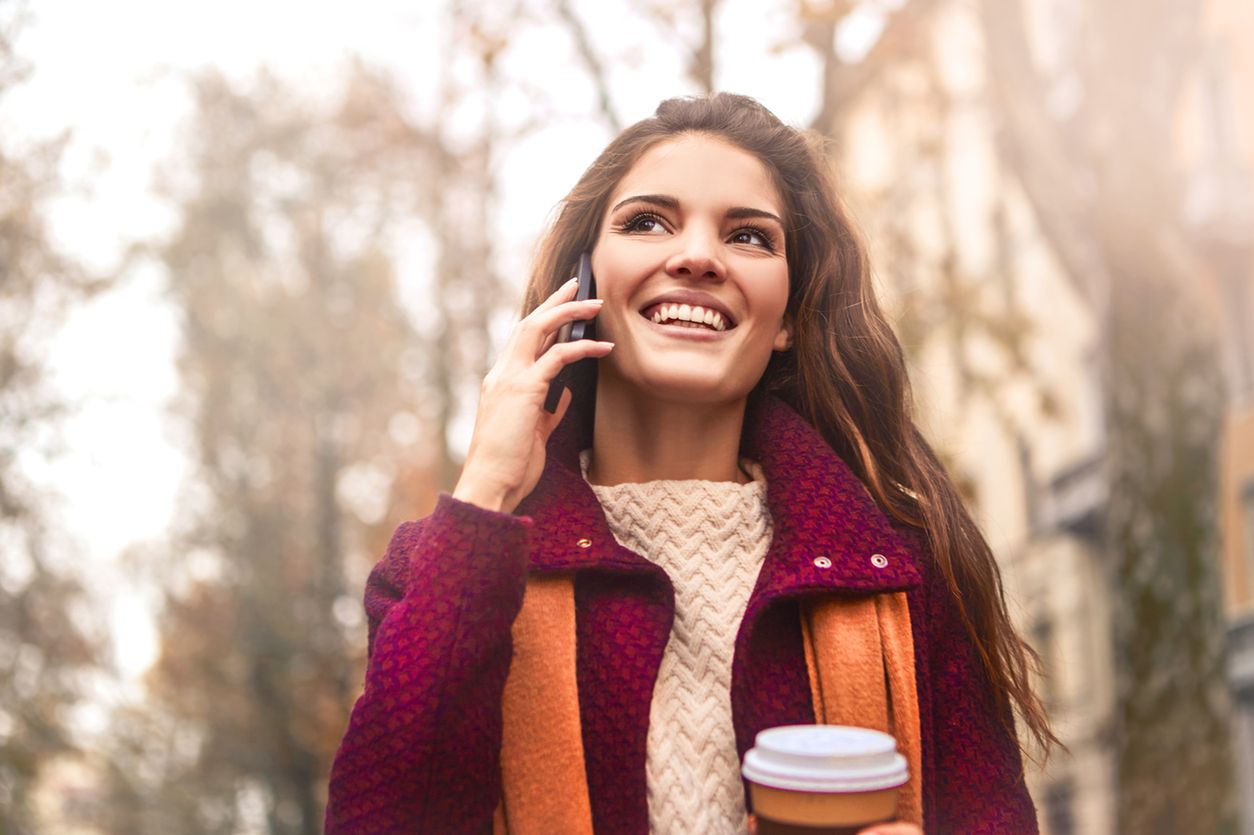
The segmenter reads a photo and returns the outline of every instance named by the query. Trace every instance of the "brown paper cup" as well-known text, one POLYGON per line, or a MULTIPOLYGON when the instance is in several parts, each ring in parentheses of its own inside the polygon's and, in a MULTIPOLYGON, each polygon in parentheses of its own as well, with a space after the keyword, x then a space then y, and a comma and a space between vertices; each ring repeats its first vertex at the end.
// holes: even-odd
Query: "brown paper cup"
POLYGON ((894 819, 898 787, 908 780, 905 759, 897 752, 894 738, 874 730, 844 726, 813 725, 772 728, 757 734, 754 748, 747 753, 742 771, 747 781, 760 835, 789 832, 826 833, 855 832, 862 827, 894 819))

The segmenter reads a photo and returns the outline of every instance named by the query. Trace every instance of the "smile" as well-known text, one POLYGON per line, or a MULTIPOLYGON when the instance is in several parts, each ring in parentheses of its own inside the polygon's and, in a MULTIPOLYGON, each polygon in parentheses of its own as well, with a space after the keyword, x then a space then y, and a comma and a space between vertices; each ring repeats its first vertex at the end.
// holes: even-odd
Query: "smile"
POLYGON ((720 332, 728 330, 729 326, 723 315, 719 311, 695 305, 672 303, 661 303, 641 311, 641 314, 655 324, 716 331, 720 332))

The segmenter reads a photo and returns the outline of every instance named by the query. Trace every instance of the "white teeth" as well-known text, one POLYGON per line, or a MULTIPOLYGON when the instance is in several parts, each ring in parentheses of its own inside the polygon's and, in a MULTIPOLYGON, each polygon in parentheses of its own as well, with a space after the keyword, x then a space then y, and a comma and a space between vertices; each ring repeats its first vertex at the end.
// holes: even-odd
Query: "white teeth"
POLYGON ((683 304, 664 303, 658 306, 652 317, 652 321, 656 324, 672 322, 684 322, 707 326, 717 331, 725 331, 727 327, 722 315, 718 311, 698 306, 683 304))

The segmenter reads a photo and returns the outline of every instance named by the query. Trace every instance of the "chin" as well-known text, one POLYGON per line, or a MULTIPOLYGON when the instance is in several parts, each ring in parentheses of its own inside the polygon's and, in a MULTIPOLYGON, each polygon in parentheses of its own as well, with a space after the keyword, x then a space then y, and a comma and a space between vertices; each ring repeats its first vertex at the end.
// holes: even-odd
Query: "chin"
POLYGON ((639 374, 628 378, 619 378, 624 385, 631 390, 647 393, 647 398, 675 403, 689 403, 697 405, 729 404, 745 400, 757 379, 735 379, 743 374, 731 375, 724 369, 708 367, 697 369, 682 369, 673 367, 641 369, 639 374))

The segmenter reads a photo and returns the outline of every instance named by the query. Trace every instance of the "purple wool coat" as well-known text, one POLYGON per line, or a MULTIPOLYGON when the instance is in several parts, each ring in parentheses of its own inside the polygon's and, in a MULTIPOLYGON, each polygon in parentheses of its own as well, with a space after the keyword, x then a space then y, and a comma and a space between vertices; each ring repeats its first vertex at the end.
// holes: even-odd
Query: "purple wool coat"
MULTIPOLYGON (((511 625, 520 608, 527 574, 575 572, 577 679, 588 788, 596 833, 647 833, 646 741, 652 691, 673 618, 673 590, 664 570, 616 543, 596 497, 579 473, 579 440, 565 423, 552 436, 540 484, 513 514, 494 513, 443 495, 429 517, 400 525, 366 586, 370 654, 365 683, 332 766, 326 821, 327 834, 488 832, 500 795, 501 699, 511 657, 511 625)), ((742 758, 758 731, 772 726, 815 721, 800 629, 799 601, 812 596, 907 591, 914 643, 922 752, 922 800, 928 833, 1036 833, 1037 821, 1006 712, 997 708, 984 672, 922 533, 894 521, 879 509, 854 473, 805 420, 779 400, 769 399, 747 416, 743 453, 762 464, 775 533, 735 640, 731 690, 735 737, 742 758)))

